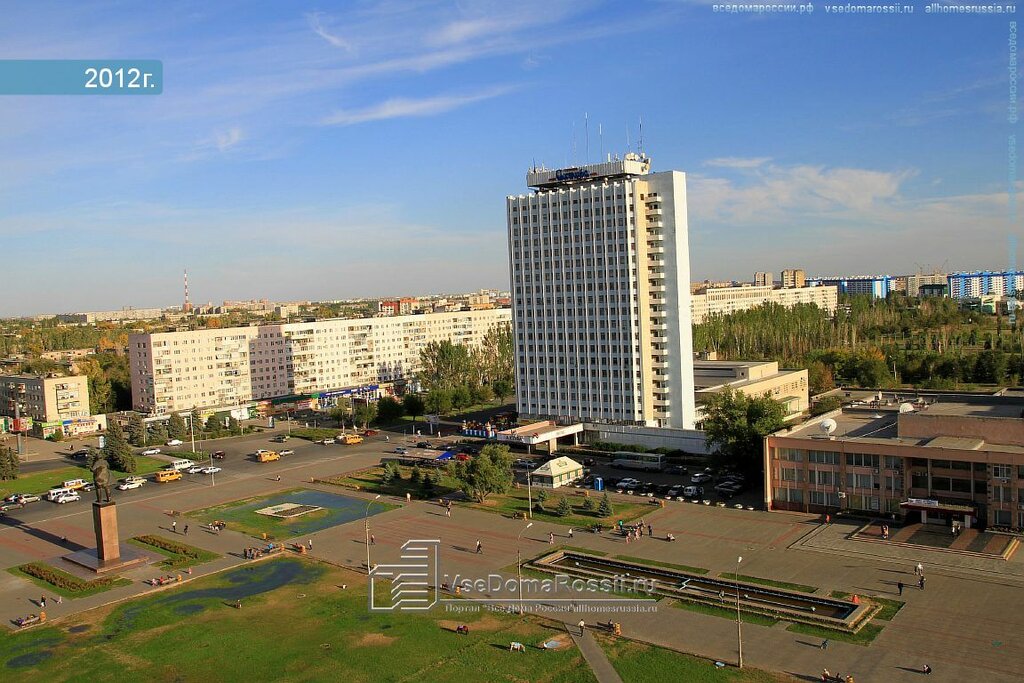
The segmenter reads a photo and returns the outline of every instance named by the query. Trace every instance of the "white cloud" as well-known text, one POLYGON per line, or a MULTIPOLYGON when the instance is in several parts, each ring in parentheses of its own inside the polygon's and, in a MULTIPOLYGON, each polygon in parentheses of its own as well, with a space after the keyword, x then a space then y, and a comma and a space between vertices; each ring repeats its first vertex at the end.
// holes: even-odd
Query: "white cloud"
POLYGON ((770 161, 770 157, 743 158, 739 157, 721 157, 705 161, 703 165, 739 169, 747 169, 759 167, 770 161))
POLYGON ((419 99, 395 98, 361 109, 337 110, 320 122, 324 125, 348 126, 372 121, 411 117, 429 116, 447 112, 474 103, 502 95, 513 89, 506 85, 474 93, 459 95, 443 95, 419 99))
POLYGON ((335 34, 330 33, 324 26, 322 20, 323 12, 314 12, 306 15, 307 20, 311 29, 319 36, 331 45, 342 49, 350 53, 355 51, 354 46, 347 40, 335 34))
POLYGON ((232 127, 228 129, 214 134, 213 143, 219 151, 224 152, 229 150, 241 142, 244 138, 243 131, 238 127, 232 127))

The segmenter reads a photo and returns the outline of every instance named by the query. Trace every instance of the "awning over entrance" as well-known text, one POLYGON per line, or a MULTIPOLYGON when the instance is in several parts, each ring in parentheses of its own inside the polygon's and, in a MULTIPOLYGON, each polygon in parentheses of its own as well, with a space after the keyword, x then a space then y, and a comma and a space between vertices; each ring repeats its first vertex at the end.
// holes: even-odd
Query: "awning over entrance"
POLYGON ((909 499, 899 504, 902 509, 930 512, 948 512, 962 514, 975 514, 975 506, 971 505, 964 505, 941 503, 937 500, 925 499, 909 499))

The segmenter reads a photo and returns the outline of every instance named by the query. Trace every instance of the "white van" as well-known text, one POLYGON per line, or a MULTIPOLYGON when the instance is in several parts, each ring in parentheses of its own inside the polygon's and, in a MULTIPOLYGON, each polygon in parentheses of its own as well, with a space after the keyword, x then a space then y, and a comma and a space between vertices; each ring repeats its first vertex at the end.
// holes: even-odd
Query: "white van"
POLYGON ((196 465, 193 461, 186 459, 180 459, 172 462, 169 466, 171 469, 178 470, 186 470, 196 465))
POLYGON ((68 488, 61 488, 60 487, 49 490, 46 496, 47 500, 52 502, 56 502, 59 497, 76 492, 74 489, 68 488))

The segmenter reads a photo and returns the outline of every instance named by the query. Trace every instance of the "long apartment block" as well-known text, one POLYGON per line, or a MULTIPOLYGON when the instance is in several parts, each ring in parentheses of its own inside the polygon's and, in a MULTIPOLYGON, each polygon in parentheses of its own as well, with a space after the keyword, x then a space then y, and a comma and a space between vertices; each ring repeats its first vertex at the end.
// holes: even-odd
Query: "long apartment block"
POLYGON ((308 322, 130 335, 129 344, 133 407, 138 411, 155 414, 199 408, 240 405, 249 401, 335 390, 365 385, 393 382, 410 378, 419 367, 420 351, 431 342, 447 340, 472 346, 479 345, 489 329, 511 323, 511 309, 483 310, 359 319, 336 319, 308 322))
POLYGON ((649 158, 631 153, 623 159, 559 170, 533 169, 526 176, 533 193, 508 196, 506 202, 517 371, 517 404, 520 415, 652 426, 692 428, 695 417, 685 174, 674 171, 651 173, 649 158))

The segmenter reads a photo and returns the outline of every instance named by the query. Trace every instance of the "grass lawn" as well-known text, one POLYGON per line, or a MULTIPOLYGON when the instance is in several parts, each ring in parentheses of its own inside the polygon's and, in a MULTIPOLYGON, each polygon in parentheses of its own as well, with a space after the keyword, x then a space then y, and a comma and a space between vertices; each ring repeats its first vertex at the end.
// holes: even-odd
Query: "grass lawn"
POLYGON ((440 610, 432 613, 370 613, 362 577, 338 568, 293 558, 282 558, 197 580, 145 598, 72 616, 55 625, 0 636, 0 664, 12 679, 67 680, 72 671, 75 680, 132 682, 172 681, 241 682, 278 680, 365 683, 391 681, 455 681, 471 683, 534 681, 540 683, 593 683, 594 677, 575 646, 543 651, 535 647, 565 631, 553 630, 536 620, 485 611, 452 615, 440 610), (528 646, 526 653, 510 653, 507 646, 514 640, 528 646), (459 623, 469 625, 469 636, 453 633, 459 623))
POLYGON ((788 676, 746 667, 740 670, 733 667, 717 668, 712 661, 645 644, 599 634, 594 635, 624 683, 650 683, 654 681, 684 681, 688 683, 731 681, 739 683, 778 683, 794 680, 788 676))
POLYGON ((883 625, 871 623, 864 625, 858 633, 849 633, 812 625, 799 623, 792 623, 786 630, 793 632, 813 636, 818 638, 851 643, 864 646, 869 645, 883 629, 883 625))
POLYGON ((633 556, 623 555, 616 555, 615 559, 646 565, 678 570, 694 574, 705 575, 709 573, 708 569, 701 568, 658 561, 633 556))
MULTIPOLYGON (((325 528, 363 518, 368 501, 299 488, 264 496, 244 499, 190 512, 188 516, 208 525, 216 520, 225 521, 229 530, 238 531, 260 538, 266 532, 268 539, 281 540, 321 530, 325 528), (319 505, 322 509, 291 518, 284 518, 256 513, 255 510, 283 502, 319 505), (326 501, 304 500, 310 496, 317 498, 328 498, 326 501)), ((393 509, 399 506, 380 501, 370 503, 370 516, 393 509)))
POLYGON ((413 498, 439 498, 447 496, 459 488, 455 480, 447 474, 445 469, 420 468, 421 476, 428 473, 433 474, 436 470, 441 476, 441 484, 435 487, 431 496, 426 496, 421 484, 415 484, 411 481, 412 467, 398 466, 403 478, 394 480, 389 484, 384 484, 381 479, 383 468, 379 466, 360 471, 328 478, 318 478, 318 481, 348 488, 375 493, 403 497, 409 492, 413 498))
POLYGON ((159 536, 146 536, 130 538, 127 542, 149 551, 163 555, 168 558, 159 565, 169 569, 179 569, 198 565, 219 558, 218 554, 176 541, 159 536))
MULTIPOLYGON (((725 618, 735 621, 736 617, 735 605, 731 609, 726 603, 721 606, 683 600, 677 600, 672 606, 703 614, 725 618)), ((778 622, 776 618, 760 614, 743 611, 741 617, 744 624, 752 624, 769 627, 773 626, 778 622)))
MULTIPOLYGON (((83 465, 71 465, 47 471, 21 476, 17 479, 10 481, 0 481, 0 498, 15 493, 24 493, 45 494, 49 489, 59 486, 64 481, 72 479, 82 479, 92 482, 92 472, 83 465)), ((163 468, 167 463, 145 456, 136 456, 137 471, 136 475, 143 476, 163 468)), ((112 475, 118 479, 129 476, 127 473, 111 470, 112 475)))
MULTIPOLYGON (((744 582, 758 584, 780 589, 805 593, 814 593, 817 589, 816 587, 807 585, 786 582, 739 574, 738 580, 744 582)), ((730 572, 723 572, 718 574, 720 577, 735 580, 737 576, 730 572)))
MULTIPOLYGON (((575 492, 563 494, 548 491, 543 510, 537 510, 537 489, 534 489, 533 501, 535 506, 532 520, 570 526, 580 529, 586 529, 599 522, 608 530, 619 520, 630 521, 659 509, 648 503, 641 504, 616 502, 612 503, 612 515, 605 517, 599 517, 596 511, 602 497, 591 495, 595 510, 589 512, 582 509, 584 497, 575 492), (565 517, 557 516, 556 509, 562 497, 568 499, 572 505, 572 514, 565 517)), ((520 517, 529 510, 528 492, 526 487, 511 490, 508 494, 492 494, 482 503, 473 502, 465 504, 473 508, 502 514, 507 517, 520 517)))
MULTIPOLYGON (((880 611, 872 618, 886 621, 890 621, 903 607, 906 603, 902 601, 872 596, 866 596, 872 601, 878 603, 881 607, 880 611)), ((835 598, 848 599, 852 597, 851 593, 840 591, 832 591, 830 595, 835 598)))
POLYGON ((104 592, 112 588, 131 584, 129 580, 113 576, 86 581, 68 573, 48 565, 43 565, 63 585, 58 585, 25 572, 22 568, 30 565, 23 565, 9 568, 8 572, 14 575, 31 581, 49 593, 56 593, 69 598, 85 597, 104 592))

